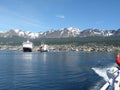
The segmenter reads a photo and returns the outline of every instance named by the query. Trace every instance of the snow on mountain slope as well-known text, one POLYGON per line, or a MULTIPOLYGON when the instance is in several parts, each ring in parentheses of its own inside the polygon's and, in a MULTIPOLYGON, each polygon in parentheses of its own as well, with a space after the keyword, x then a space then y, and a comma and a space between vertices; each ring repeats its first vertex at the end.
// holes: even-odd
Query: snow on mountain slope
POLYGON ((94 29, 90 29, 82 30, 82 32, 79 28, 75 28, 72 27, 68 28, 64 28, 57 30, 51 30, 44 32, 40 32, 36 33, 28 31, 18 30, 20 29, 12 29, 6 32, 0 31, 0 37, 10 37, 17 36, 26 38, 30 38, 32 39, 44 37, 45 38, 58 38, 73 37, 82 37, 97 36, 106 36, 104 37, 115 35, 120 35, 120 29, 116 30, 104 30, 94 29))
POLYGON ((79 28, 75 28, 72 27, 68 28, 64 28, 60 30, 60 34, 61 36, 70 37, 75 37, 79 35, 80 33, 80 29, 79 28))
POLYGON ((28 31, 23 31, 18 29, 14 29, 16 30, 12 30, 17 34, 15 36, 25 37, 26 38, 30 38, 34 39, 39 37, 39 33, 35 33, 28 31))
POLYGON ((0 30, 0 33, 5 33, 5 32, 0 30))

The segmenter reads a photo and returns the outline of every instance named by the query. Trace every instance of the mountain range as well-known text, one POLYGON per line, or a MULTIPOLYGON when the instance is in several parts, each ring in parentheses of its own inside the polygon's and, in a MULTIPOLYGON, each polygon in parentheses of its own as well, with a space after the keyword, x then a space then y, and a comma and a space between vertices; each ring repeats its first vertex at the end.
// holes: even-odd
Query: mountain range
POLYGON ((105 36, 103 37, 114 36, 119 36, 120 34, 120 29, 114 30, 103 30, 95 29, 91 28, 93 29, 80 30, 79 28, 75 28, 72 27, 68 28, 64 28, 57 30, 51 30, 44 32, 40 32, 36 33, 28 31, 25 31, 17 29, 12 29, 6 32, 0 31, 0 37, 4 37, 4 38, 16 36, 21 37, 33 39, 40 38, 61 38, 76 37, 83 37, 98 36, 103 36, 101 37, 105 36))

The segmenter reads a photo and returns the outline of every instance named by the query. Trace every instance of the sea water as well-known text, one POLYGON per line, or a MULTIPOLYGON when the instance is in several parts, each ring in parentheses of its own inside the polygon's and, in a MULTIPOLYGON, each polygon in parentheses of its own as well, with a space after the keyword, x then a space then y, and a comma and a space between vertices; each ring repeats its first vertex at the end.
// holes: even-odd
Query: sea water
POLYGON ((25 53, 21 51, 0 51, 0 90, 99 90, 102 85, 104 84, 107 79, 106 72, 107 68, 111 67, 116 66, 115 61, 115 55, 117 54, 105 53, 98 53, 94 52, 90 53, 80 52, 42 52, 44 53, 38 52, 31 52, 25 53))

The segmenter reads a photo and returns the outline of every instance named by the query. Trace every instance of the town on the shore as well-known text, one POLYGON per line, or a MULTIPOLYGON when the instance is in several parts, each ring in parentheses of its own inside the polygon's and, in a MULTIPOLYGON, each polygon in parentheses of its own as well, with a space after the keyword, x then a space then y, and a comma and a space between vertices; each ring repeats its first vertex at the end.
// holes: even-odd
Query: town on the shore
MULTIPOLYGON (((78 46, 74 45, 48 45, 48 51, 58 52, 63 51, 69 52, 70 51, 81 52, 79 51, 88 52, 119 52, 120 51, 120 47, 110 46, 99 46, 95 45, 91 46, 83 45, 78 46)), ((21 46, 17 46, 5 45, 0 45, 0 50, 17 50, 22 51, 23 49, 22 44, 21 46)), ((38 52, 40 46, 34 46, 32 51, 34 52, 38 52)))

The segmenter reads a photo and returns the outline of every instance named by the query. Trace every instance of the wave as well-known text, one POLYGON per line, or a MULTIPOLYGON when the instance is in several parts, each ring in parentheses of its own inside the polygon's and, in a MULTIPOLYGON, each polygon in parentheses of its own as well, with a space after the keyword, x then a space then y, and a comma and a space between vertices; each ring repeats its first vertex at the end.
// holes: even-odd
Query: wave
POLYGON ((106 70, 109 68, 102 68, 104 69, 100 68, 92 68, 92 71, 93 69, 96 73, 97 74, 101 77, 104 78, 105 81, 109 80, 108 79, 106 72, 106 70))
POLYGON ((93 66, 92 70, 94 70, 96 74, 103 78, 105 81, 108 81, 108 78, 106 72, 108 69, 116 66, 116 64, 113 64, 109 66, 104 68, 94 68, 93 66))
POLYGON ((100 88, 102 80, 101 80, 94 85, 96 86, 91 87, 90 90, 100 90, 100 88))

